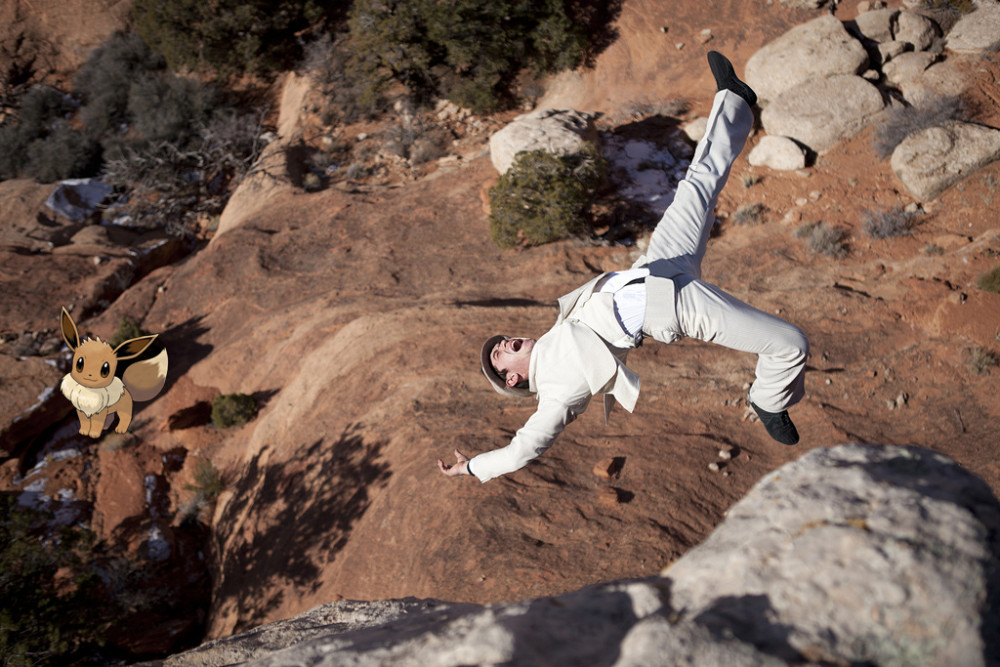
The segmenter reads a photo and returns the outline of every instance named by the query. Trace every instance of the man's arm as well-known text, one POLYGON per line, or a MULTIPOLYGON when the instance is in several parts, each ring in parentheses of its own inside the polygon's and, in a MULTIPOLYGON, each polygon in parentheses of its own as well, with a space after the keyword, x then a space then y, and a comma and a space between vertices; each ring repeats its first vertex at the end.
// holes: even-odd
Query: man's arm
POLYGON ((469 459, 457 449, 454 452, 456 459, 456 464, 452 465, 445 464, 442 459, 438 459, 437 462, 440 471, 446 475, 452 477, 464 475, 471 475, 472 473, 469 467, 469 459))
POLYGON ((557 400, 542 398, 536 411, 516 434, 507 446, 478 455, 465 464, 480 481, 485 482, 501 475, 515 471, 523 467, 531 460, 545 452, 560 433, 570 423, 582 412, 585 405, 576 409, 557 400))

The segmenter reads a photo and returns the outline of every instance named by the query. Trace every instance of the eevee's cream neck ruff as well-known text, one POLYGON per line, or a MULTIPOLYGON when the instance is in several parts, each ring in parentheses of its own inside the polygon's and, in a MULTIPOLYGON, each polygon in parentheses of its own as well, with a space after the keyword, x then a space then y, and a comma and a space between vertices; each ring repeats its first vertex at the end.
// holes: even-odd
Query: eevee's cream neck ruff
POLYGON ((108 386, 100 388, 92 388, 86 387, 75 380, 71 374, 66 374, 61 384, 61 391, 71 402, 75 408, 83 412, 87 417, 91 417, 104 409, 117 403, 125 392, 125 386, 120 378, 114 377, 108 386))

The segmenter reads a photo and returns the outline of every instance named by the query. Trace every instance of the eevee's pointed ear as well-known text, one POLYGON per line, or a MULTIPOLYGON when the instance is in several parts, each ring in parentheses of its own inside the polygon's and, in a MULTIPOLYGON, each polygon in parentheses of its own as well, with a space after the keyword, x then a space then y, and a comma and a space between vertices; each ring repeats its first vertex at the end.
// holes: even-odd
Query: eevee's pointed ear
POLYGON ((61 310, 61 316, 60 320, 62 336, 70 349, 75 350, 80 344, 79 334, 76 325, 64 306, 61 310))
POLYGON ((157 338, 158 334, 153 334, 146 336, 138 337, 124 342, 114 349, 113 353, 119 361, 124 360, 131 359, 139 355, 146 350, 149 345, 157 338))

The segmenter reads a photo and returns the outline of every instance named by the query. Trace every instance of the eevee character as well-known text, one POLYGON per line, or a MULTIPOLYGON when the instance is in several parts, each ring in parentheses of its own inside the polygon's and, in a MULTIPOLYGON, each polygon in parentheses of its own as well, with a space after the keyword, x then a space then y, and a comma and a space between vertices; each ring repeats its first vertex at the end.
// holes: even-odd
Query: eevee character
POLYGON ((61 390, 76 408, 81 425, 79 433, 96 439, 111 422, 112 414, 117 414, 119 422, 114 432, 121 434, 126 432, 132 421, 133 401, 148 401, 158 394, 165 382, 168 363, 165 348, 150 358, 135 360, 150 348, 157 335, 142 336, 124 342, 114 349, 100 338, 80 340, 76 325, 64 307, 61 314, 61 329, 64 340, 73 352, 71 372, 62 379, 61 390), (119 362, 123 362, 121 372, 117 374, 119 362))

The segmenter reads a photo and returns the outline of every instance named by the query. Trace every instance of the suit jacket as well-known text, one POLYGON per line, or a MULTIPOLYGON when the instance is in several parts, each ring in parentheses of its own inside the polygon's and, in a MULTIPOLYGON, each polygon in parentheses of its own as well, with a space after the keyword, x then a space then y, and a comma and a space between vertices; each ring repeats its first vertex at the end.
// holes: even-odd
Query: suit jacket
MULTIPOLYGON (((519 469, 548 449, 562 430, 588 407, 592 395, 603 393, 606 419, 615 400, 631 413, 638 398, 640 384, 638 376, 625 365, 627 353, 637 343, 621 327, 615 314, 612 294, 597 292, 607 274, 602 274, 559 299, 559 317, 551 330, 538 339, 532 351, 529 366, 529 389, 537 396, 538 408, 506 447, 481 454, 470 460, 470 470, 482 482, 519 469)), ((643 329, 645 334, 665 343, 679 338, 674 311, 674 285, 670 279, 650 274, 646 279, 647 312, 643 329)), ((635 266, 645 265, 643 257, 635 266)))

